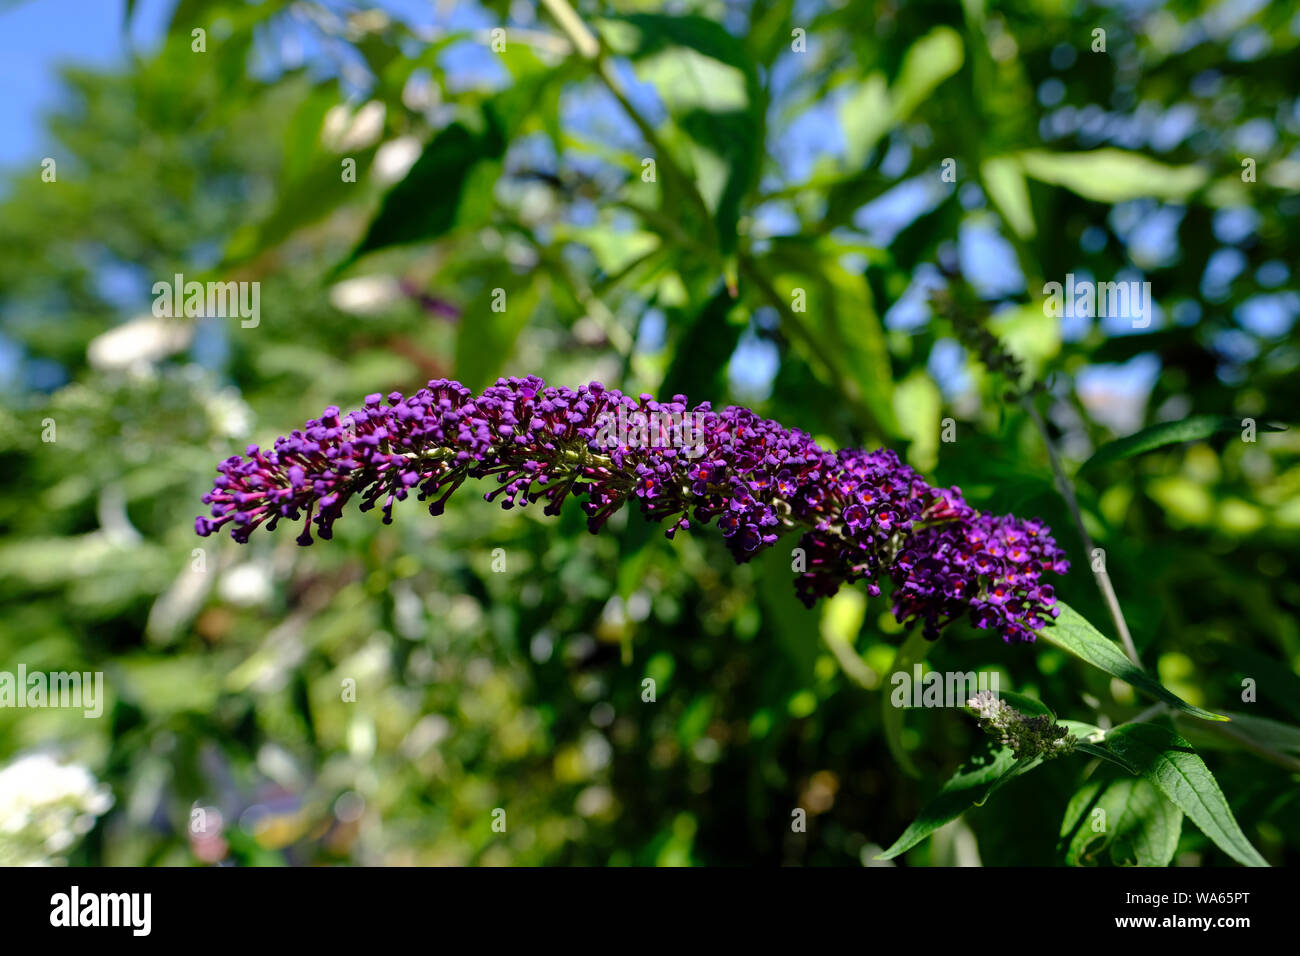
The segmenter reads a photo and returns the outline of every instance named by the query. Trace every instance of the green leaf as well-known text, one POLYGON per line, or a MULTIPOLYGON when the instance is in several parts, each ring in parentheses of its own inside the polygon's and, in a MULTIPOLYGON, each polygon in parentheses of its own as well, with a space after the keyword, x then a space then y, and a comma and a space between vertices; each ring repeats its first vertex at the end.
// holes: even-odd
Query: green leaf
POLYGON ((1279 752, 1300 755, 1300 727, 1245 713, 1230 711, 1225 714, 1232 722, 1232 730, 1257 744, 1279 752))
POLYGON ((1147 695, 1187 713, 1207 720, 1226 721, 1227 718, 1187 703, 1165 688, 1130 661, 1120 647, 1100 633, 1084 618, 1062 601, 1058 605, 1061 612, 1054 625, 1043 628, 1038 633, 1040 637, 1080 658, 1105 672, 1130 684, 1147 695))
POLYGON ((225 252, 225 266, 230 267, 280 244, 299 229, 323 219, 346 200, 354 196, 371 165, 379 142, 344 153, 325 147, 321 135, 327 113, 338 101, 338 91, 328 84, 322 84, 307 94, 287 124, 284 140, 281 178, 273 208, 261 222, 248 224, 236 232, 225 252), (349 158, 355 165, 356 183, 343 180, 343 162, 349 158))
POLYGON ((1172 166, 1158 162, 1142 154, 1113 148, 1104 148, 1085 152, 1056 152, 1041 150, 1027 150, 1016 155, 1027 175, 1044 182, 1064 187, 1085 198, 1106 203, 1116 203, 1143 197, 1177 200, 1184 199, 1206 183, 1209 175, 1204 168, 1192 165, 1172 166))
POLYGON ((1075 750, 1107 761, 1124 770, 1131 775, 1136 775, 1138 771, 1107 748, 1105 741, 1106 732, 1094 724, 1072 720, 1056 720, 1058 724, 1065 727, 1076 739, 1075 750))
POLYGON ((471 191, 470 184, 478 182, 472 175, 480 163, 490 162, 495 166, 505 153, 506 141, 503 127, 491 105, 487 103, 482 110, 482 128, 472 129, 463 122, 453 122, 436 134, 404 178, 384 197, 379 211, 358 246, 335 271, 340 271, 366 253, 389 246, 436 238, 448 232, 459 223, 461 208, 471 191))
POLYGON ((1104 738, 1105 731, 1096 725, 1087 722, 1065 719, 1055 721, 1066 729, 1077 738, 1086 740, 1095 738, 1094 742, 1098 742, 1104 738))
POLYGON ((841 264, 844 251, 830 236, 811 240, 802 237, 773 239, 770 253, 761 260, 761 267, 788 301, 796 287, 806 292, 806 310, 796 316, 816 344, 816 354, 807 357, 825 370, 828 383, 845 390, 846 398, 864 405, 876 429, 887 436, 900 434, 893 407, 894 376, 882 325, 874 305, 871 289, 864 275, 841 264))
MULTIPOLYGON (((1201 415, 1173 422, 1162 423, 1145 428, 1131 435, 1102 446, 1079 468, 1079 474, 1107 462, 1138 455, 1168 445, 1204 440, 1217 434, 1230 433, 1240 433, 1243 426, 1240 418, 1222 415, 1201 415)), ((1257 426, 1260 431, 1285 431, 1285 426, 1263 423, 1257 426)))
POLYGON ((1001 700, 1021 713, 1031 716, 1048 716, 1055 722, 1055 715, 1051 708, 1041 701, 1020 693, 998 690, 997 695, 1001 700))
POLYGON ((676 127, 689 138, 681 144, 682 154, 674 157, 693 172, 697 187, 713 216, 719 251, 725 256, 735 250, 741 204, 757 183, 763 147, 764 100, 756 68, 741 40, 715 21, 702 17, 635 13, 607 23, 605 35, 612 48, 630 58, 641 81, 652 85, 676 127))
POLYGON ((1023 168, 1014 157, 990 158, 981 165, 981 174, 984 184, 1000 213, 1017 236, 1028 239, 1035 235, 1036 227, 1023 168))
POLYGON ((870 75, 857 85, 840 107, 839 116, 845 142, 846 161, 850 169, 857 169, 865 164, 871 150, 892 123, 892 113, 888 85, 883 75, 876 73, 870 75))
POLYGON ((168 28, 169 32, 187 31, 192 26, 198 26, 207 24, 207 13, 212 8, 222 6, 215 0, 180 0, 173 9, 172 16, 168 28))
POLYGON ((821 650, 817 641, 809 638, 809 611, 796 596, 792 579, 790 558, 773 547, 755 560, 761 585, 757 596, 765 622, 770 622, 784 656, 781 666, 770 676, 773 683, 783 691, 814 686, 816 662, 821 650))
POLYGON ((908 439, 907 462, 922 473, 929 473, 937 463, 941 428, 942 396, 932 377, 923 369, 915 369, 897 385, 894 391, 892 404, 899 432, 908 439))
POLYGON ((1131 775, 1136 775, 1138 771, 1111 751, 1102 745, 1090 743, 1086 741, 1078 741, 1075 746, 1075 752, 1083 753, 1106 761, 1126 771, 1131 775))
POLYGON ((503 57, 514 77, 512 84, 436 134, 402 180, 387 193, 365 236, 351 254, 332 271, 337 274, 368 252, 391 246, 435 239, 460 226, 488 221, 495 207, 494 190, 509 141, 538 121, 543 126, 558 107, 551 88, 568 74, 566 68, 549 69, 521 45, 512 45, 510 54, 503 57))
POLYGON ((904 57, 901 67, 891 86, 891 97, 894 116, 900 120, 907 117, 934 92, 938 85, 958 71, 964 62, 964 51, 960 34, 948 26, 937 26, 913 44, 904 57))
POLYGON ((961 36, 948 26, 939 26, 913 44, 907 52, 893 84, 887 87, 884 77, 878 73, 870 75, 852 91, 839 112, 845 141, 846 159, 850 168, 856 169, 865 163, 868 155, 883 134, 907 118, 931 95, 938 85, 956 73, 965 61, 961 36))
POLYGON ((912 848, 941 827, 985 799, 993 786, 1016 767, 1017 763, 1009 748, 995 748, 986 743, 983 750, 963 764, 945 784, 935 798, 929 802, 894 844, 876 858, 883 860, 893 859, 912 848))
POLYGON ((1144 778, 1122 777, 1112 771, 1095 776, 1081 787, 1067 804, 1060 835, 1065 841, 1065 859, 1070 866, 1095 865, 1106 857, 1115 866, 1167 866, 1174 856, 1181 831, 1183 812, 1165 799, 1152 783, 1144 778))
POLYGON ((744 329, 744 324, 729 321, 728 317, 737 304, 723 286, 693 317, 683 320, 688 323, 677 339, 674 355, 660 388, 660 393, 669 398, 675 394, 698 395, 718 394, 725 381, 725 369, 744 329))
POLYGON ((1233 682, 1238 683, 1240 678, 1249 678, 1253 683, 1258 699, 1266 699, 1285 710, 1296 720, 1300 722, 1300 677, 1285 663, 1245 645, 1236 643, 1224 643, 1219 650, 1233 669, 1233 682))
POLYGON ((516 276, 505 273, 497 280, 505 293, 505 310, 498 312, 493 309, 494 291, 489 288, 469 303, 458 327, 455 356, 457 377, 471 388, 481 388, 492 382, 500 373, 522 329, 536 308, 540 296, 533 276, 516 276))
MULTIPOLYGON (((895 706, 892 693, 882 692, 882 726, 887 746, 900 767, 908 775, 920 778, 920 773, 908 755, 902 740, 905 716, 907 708, 895 706)), ((892 686, 892 675, 901 671, 911 678, 913 665, 924 660, 935 642, 924 639, 921 628, 915 628, 899 648, 891 665, 889 682, 892 686)))
POLYGON ((705 693, 696 697, 687 707, 677 725, 678 739, 683 747, 689 747, 703 736, 709 725, 715 706, 714 695, 705 693))
POLYGON ((1107 736, 1112 750, 1135 767, 1192 820, 1200 830, 1225 852, 1246 866, 1269 866, 1242 832, 1215 778, 1198 754, 1172 727, 1162 723, 1138 723, 1119 726, 1107 736))
POLYGON ((983 806, 992 796, 999 789, 1016 778, 1036 768, 1044 762, 1044 758, 1040 753, 1017 758, 1015 763, 1007 773, 997 778, 988 785, 981 796, 973 804, 978 807, 983 806))

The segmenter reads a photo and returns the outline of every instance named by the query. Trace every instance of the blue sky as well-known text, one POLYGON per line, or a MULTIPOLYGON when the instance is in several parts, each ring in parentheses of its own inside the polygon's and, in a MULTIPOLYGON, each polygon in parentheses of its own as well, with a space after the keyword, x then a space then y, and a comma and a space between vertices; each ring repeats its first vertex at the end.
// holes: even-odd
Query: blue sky
MULTIPOLYGON (((0 130, 0 167, 20 167, 30 163, 34 172, 49 148, 41 119, 59 100, 58 67, 66 63, 102 68, 124 67, 133 49, 147 53, 157 45, 177 0, 137 0, 129 32, 124 29, 125 0, 0 0, 0 130)), ((1167 265, 1177 256, 1177 232, 1184 210, 1147 201, 1116 205, 1112 213, 1111 228, 1128 243, 1134 261, 1147 267, 1167 265)), ((970 222, 964 226, 956 244, 965 271, 979 287, 981 278, 992 281, 987 294, 1013 294, 1024 284, 1009 246, 987 222, 970 222)), ((805 114, 770 147, 797 180, 820 155, 842 153, 834 103, 805 114)), ((860 211, 854 221, 875 223, 869 239, 886 246, 896 231, 944 195, 926 191, 919 180, 908 180, 860 211)), ((1242 254, 1232 246, 1254 232, 1256 213, 1246 210, 1220 210, 1214 221, 1215 236, 1224 244, 1206 271, 1203 290, 1210 298, 1241 271, 1242 254)), ((378 0, 376 4, 417 27, 482 27, 492 22, 474 1, 439 4, 431 0, 378 0)), ((1300 306, 1296 293, 1280 288, 1274 294, 1256 297, 1239 306, 1238 319, 1248 331, 1271 338, 1286 334, 1300 306)), ((902 329, 926 321, 923 276, 919 276, 912 295, 899 302, 887 318, 889 326, 902 329)), ((467 52, 454 67, 462 74, 473 75, 495 64, 484 49, 466 43, 467 52)), ((1141 124, 1176 141, 1186 135, 1187 118, 1174 109, 1163 121, 1141 124)), ((748 337, 733 367, 768 366, 772 357, 760 354, 764 343, 748 337)), ((591 104, 569 103, 574 121, 592 114, 591 104)), ((1150 369, 1139 375, 1129 369, 1116 371, 1120 379, 1150 380, 1150 369)), ((1290 278, 1285 264, 1275 263, 1281 278, 1263 284, 1276 288, 1290 278)), ((1063 330, 1070 339, 1084 334, 1092 320, 1085 319, 1080 327, 1063 330)), ((772 208, 767 230, 780 232, 778 209, 772 208)), ((654 98, 628 76, 632 91, 654 98)), ((1111 334, 1129 331, 1122 322, 1111 334)), ((521 16, 527 7, 515 5, 521 16)))
MULTIPOLYGON (((6 131, 0 139, 0 164, 6 167, 40 158, 46 145, 41 125, 41 114, 57 103, 58 94, 57 66, 69 62, 87 66, 109 66, 126 61, 128 44, 122 30, 124 0, 0 0, 0 86, 6 93, 0 97, 0 128, 6 131)), ((134 36, 145 42, 157 35, 175 0, 140 0, 134 36)))
MULTIPOLYGON (((0 104, 0 164, 4 167, 40 159, 46 145, 40 116, 58 102, 57 67, 67 63, 91 67, 110 67, 126 63, 132 48, 148 51, 163 34, 177 0, 136 0, 129 38, 123 29, 125 0, 0 0, 0 104)), ((413 25, 433 26, 435 20, 433 0, 383 0, 375 5, 397 13, 413 25)))

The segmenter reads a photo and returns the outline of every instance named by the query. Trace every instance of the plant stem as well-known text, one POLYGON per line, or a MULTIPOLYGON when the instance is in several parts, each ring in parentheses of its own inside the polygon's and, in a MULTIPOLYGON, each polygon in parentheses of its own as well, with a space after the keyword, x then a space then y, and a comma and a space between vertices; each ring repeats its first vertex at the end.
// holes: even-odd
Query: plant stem
POLYGON ((581 56, 591 63, 594 71, 655 153, 656 160, 672 178, 680 184, 688 200, 702 213, 706 224, 712 224, 712 219, 702 195, 695 189, 693 181, 678 165, 651 125, 632 105, 610 61, 603 55, 599 41, 567 0, 542 0, 544 5, 581 56))
POLYGON ((1093 562, 1094 544, 1086 529, 1072 484, 1066 475, 1046 425, 1034 402, 1032 389, 1021 394, 1020 400, 1040 433, 1047 451, 1058 489, 1066 504, 1077 532, 1081 539, 1098 588, 1102 596, 1125 651, 1134 664, 1141 669, 1142 665, 1117 597, 1105 566, 1105 561, 1093 562))
POLYGON ((572 43, 579 54, 590 61, 598 57, 600 49, 598 41, 569 3, 565 0, 542 0, 543 4, 572 43))
MULTIPOLYGON (((595 72, 656 154, 656 160, 670 178, 679 184, 685 197, 700 215, 705 228, 712 229, 714 220, 703 197, 692 178, 678 165, 652 125, 640 114, 629 100, 609 60, 602 55, 599 42, 567 0, 543 0, 543 4, 580 54, 592 64, 595 72)), ((750 258, 742 254, 738 265, 781 315, 783 328, 803 343, 817 361, 823 365, 837 388, 854 410, 864 427, 878 435, 883 433, 879 421, 864 401, 857 384, 842 372, 831 354, 820 345, 750 258)), ((693 239, 674 223, 671 229, 685 246, 712 250, 716 236, 704 237, 703 241, 693 239)), ((716 253, 709 251, 705 254, 726 273, 726 264, 716 262, 716 253)), ((645 219, 653 219, 650 210, 638 210, 645 219)), ((728 278, 728 287, 732 288, 734 281, 728 278)))
POLYGON ((789 302, 777 291, 756 263, 748 254, 742 253, 739 258, 740 271, 758 290, 780 314, 783 328, 808 349, 814 359, 823 366, 838 390, 848 402, 864 426, 877 435, 885 434, 879 421, 863 399, 856 382, 841 372, 840 366, 833 355, 820 344, 792 309, 789 302))
POLYGON ((1256 741, 1229 725, 1216 722, 1207 722, 1197 720, 1196 725, 1198 730, 1214 734, 1232 742, 1261 758, 1293 773, 1300 772, 1300 760, 1288 754, 1283 753, 1256 741))

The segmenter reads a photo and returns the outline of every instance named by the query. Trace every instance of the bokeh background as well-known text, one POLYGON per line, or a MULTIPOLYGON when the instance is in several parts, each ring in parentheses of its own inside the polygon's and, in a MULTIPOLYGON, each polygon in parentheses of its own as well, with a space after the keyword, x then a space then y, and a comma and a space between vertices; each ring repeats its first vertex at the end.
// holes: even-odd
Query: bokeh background
MULTIPOLYGON (((467 488, 437 521, 410 503, 391 526, 354 512, 310 550, 262 532, 248 546, 192 533, 217 461, 339 405, 447 375, 477 388, 506 373, 750 405, 835 447, 887 445, 979 506, 1049 519, 1075 564, 1059 594, 1108 632, 1080 543, 1054 491, 1041 438, 930 305, 939 290, 979 311, 1049 390, 1042 404, 1071 471, 1101 444, 1154 423, 1203 414, 1295 422, 1300 206, 1299 14, 1288 3, 1028 1, 960 3, 588 0, 575 7, 610 50, 603 79, 544 10, 530 3, 31 0, 0 7, 0 670, 103 671, 108 702, 99 720, 74 711, 0 709, 0 864, 869 864, 978 738, 972 720, 950 709, 907 713, 902 741, 922 777, 905 774, 884 743, 881 700, 901 632, 881 600, 850 589, 811 612, 794 601, 787 545, 738 568, 711 532, 668 541, 634 515, 591 537, 579 513, 501 512, 467 488), (1042 284, 1076 278, 1150 280, 1158 307, 1149 329, 1117 316, 1053 318, 1042 309, 1042 284), (237 318, 155 319, 151 287, 174 276, 260 282, 261 323, 244 329, 237 318)), ((1300 722, 1300 431, 1165 447, 1079 476, 1076 489, 1146 663, 1191 703, 1241 710, 1242 677, 1258 680, 1256 715, 1300 722)), ((1047 765, 906 855, 902 865, 1061 864, 1060 820, 1087 767, 1077 758, 1047 765)), ((1129 690, 1048 646, 1009 647, 960 625, 929 656, 943 670, 997 669, 1005 687, 1038 694, 1063 717, 1119 722, 1144 706, 1129 690)), ((1300 803, 1295 769, 1198 739, 1249 838, 1276 864, 1300 855, 1300 803)), ((1187 825, 1175 862, 1213 866, 1230 861, 1187 825)), ((1124 862, 1105 849, 1083 862, 1124 862)))

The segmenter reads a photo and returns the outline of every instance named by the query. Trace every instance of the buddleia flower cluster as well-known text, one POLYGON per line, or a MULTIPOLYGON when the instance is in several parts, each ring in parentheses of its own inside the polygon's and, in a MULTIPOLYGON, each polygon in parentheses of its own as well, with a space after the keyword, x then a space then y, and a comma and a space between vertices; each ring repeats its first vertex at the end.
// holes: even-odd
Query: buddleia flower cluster
POLYGON ((546 514, 557 514, 567 498, 577 499, 595 533, 625 504, 665 526, 669 538, 694 526, 715 525, 736 561, 745 563, 788 532, 801 531, 796 593, 808 607, 859 580, 873 597, 892 584, 893 613, 904 624, 918 622, 935 639, 945 625, 965 615, 975 627, 993 630, 1009 643, 1029 641, 1060 612, 1048 576, 1069 570, 1063 553, 1041 521, 981 513, 964 502, 959 488, 935 489, 889 450, 827 452, 808 435, 735 406, 714 410, 708 402, 691 407, 682 394, 662 403, 647 394, 634 398, 596 382, 574 389, 550 386, 534 377, 501 379, 478 394, 452 380, 435 380, 410 396, 370 394, 362 409, 343 414, 335 406, 265 449, 254 446, 220 464, 212 492, 203 497, 211 516, 196 519, 196 532, 204 537, 227 527, 236 541, 247 542, 255 529, 300 521, 299 545, 330 537, 346 506, 380 510, 387 524, 397 503, 414 496, 439 516, 451 496, 470 478, 495 484, 483 497, 507 509, 541 504, 546 514))

